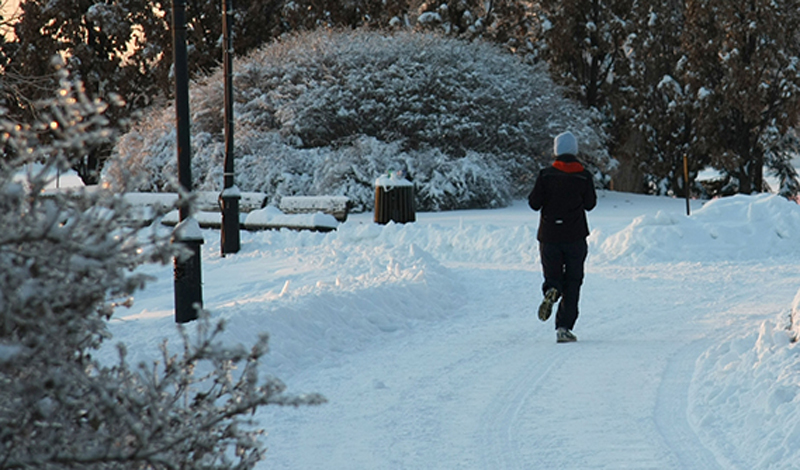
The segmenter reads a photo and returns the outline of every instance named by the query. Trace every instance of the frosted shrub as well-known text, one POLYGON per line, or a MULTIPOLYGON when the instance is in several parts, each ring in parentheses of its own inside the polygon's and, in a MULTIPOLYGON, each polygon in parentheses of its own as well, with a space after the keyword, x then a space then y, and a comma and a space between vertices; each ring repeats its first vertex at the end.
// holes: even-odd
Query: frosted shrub
MULTIPOLYGON (((501 206, 529 191, 532 176, 551 159, 552 137, 567 127, 580 136, 583 156, 601 179, 609 161, 592 114, 562 97, 542 66, 531 66, 497 47, 479 41, 469 42, 422 33, 332 32, 317 31, 287 38, 236 61, 234 83, 236 91, 236 181, 241 190, 266 192, 273 200, 285 195, 337 194, 349 196, 361 210, 371 210, 374 200, 373 180, 390 169, 406 168, 417 188, 419 208, 436 210, 501 206)), ((175 125, 173 109, 156 111, 120 140, 114 160, 106 166, 105 179, 116 186, 140 190, 170 190, 168 175, 175 173, 174 139, 165 139, 175 125), (134 184, 121 176, 122 169, 147 174, 134 184)), ((193 174, 199 189, 214 190, 222 188, 223 136, 220 129, 222 73, 218 72, 195 83, 192 90, 193 174)))
POLYGON ((261 432, 247 418, 258 406, 270 404, 295 405, 323 402, 319 395, 296 397, 284 395, 284 385, 276 379, 259 377, 259 360, 266 352, 266 336, 249 349, 224 345, 219 340, 222 324, 213 326, 204 311, 195 336, 182 331, 184 342, 182 354, 170 353, 164 344, 162 360, 155 365, 128 365, 124 345, 119 346, 119 360, 98 361, 98 347, 110 337, 106 324, 117 306, 130 304, 131 294, 148 280, 134 269, 145 262, 166 263, 181 252, 162 231, 133 223, 123 198, 102 189, 45 197, 42 191, 57 172, 71 167, 70 155, 77 155, 90 143, 107 138, 104 104, 88 100, 80 88, 63 76, 57 99, 42 104, 38 114, 43 121, 34 125, 19 125, 0 118, 0 135, 4 158, 0 162, 0 202, 3 231, 0 237, 0 469, 61 468, 104 469, 251 469, 264 452, 257 438, 261 432))

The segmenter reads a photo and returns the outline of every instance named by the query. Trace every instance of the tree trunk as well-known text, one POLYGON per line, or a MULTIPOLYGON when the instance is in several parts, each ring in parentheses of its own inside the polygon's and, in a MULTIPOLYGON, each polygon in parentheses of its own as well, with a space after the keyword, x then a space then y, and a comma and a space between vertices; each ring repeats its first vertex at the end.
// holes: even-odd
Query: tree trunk
POLYGON ((629 135, 613 149, 614 158, 620 163, 612 173, 611 189, 616 191, 638 193, 646 193, 645 177, 641 167, 641 159, 635 156, 637 149, 641 149, 643 144, 641 134, 634 132, 629 135))
POLYGON ((752 163, 751 168, 753 176, 753 186, 754 192, 765 192, 765 184, 763 175, 764 159, 763 152, 758 148, 754 148, 754 155, 752 157, 752 163))

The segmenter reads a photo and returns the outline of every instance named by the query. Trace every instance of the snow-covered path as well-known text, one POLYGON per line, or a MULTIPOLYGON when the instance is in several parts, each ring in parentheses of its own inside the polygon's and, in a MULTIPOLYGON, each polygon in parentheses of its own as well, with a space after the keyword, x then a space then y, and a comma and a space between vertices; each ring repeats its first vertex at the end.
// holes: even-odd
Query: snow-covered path
MULTIPOLYGON (((267 431, 268 458, 258 468, 313 469, 707 469, 792 468, 786 452, 800 441, 800 429, 778 418, 789 429, 770 434, 774 452, 763 449, 767 424, 744 412, 741 424, 727 422, 719 416, 748 406, 747 400, 790 406, 800 402, 797 390, 746 383, 740 395, 733 380, 716 388, 717 370, 727 373, 726 364, 744 361, 763 340, 759 326, 785 314, 800 284, 800 271, 793 257, 772 257, 768 244, 746 253, 734 242, 764 235, 745 233, 734 239, 724 232, 740 228, 680 218, 681 203, 671 199, 635 197, 606 193, 590 221, 594 229, 576 333, 578 344, 556 344, 552 320, 544 324, 536 318, 541 274, 536 256, 535 217, 518 204, 506 210, 420 215, 417 225, 371 227, 368 214, 357 215, 334 235, 267 233, 245 235, 242 254, 224 261, 213 255, 219 243, 209 237, 204 252, 206 306, 229 321, 232 335, 245 342, 255 329, 270 331, 273 338, 268 370, 285 379, 291 392, 319 391, 330 403, 316 408, 262 410, 256 415, 267 431), (678 215, 663 216, 658 210, 674 206, 678 215), (727 348, 733 336, 739 346, 727 348)), ((116 338, 146 349, 170 322, 171 293, 168 274, 161 271, 136 311, 114 326, 116 338)), ((778 221, 779 230, 795 230, 793 224, 778 221)))
POLYGON ((384 343, 333 368, 309 371, 294 378, 291 385, 303 390, 324 390, 332 403, 314 410, 273 410, 268 420, 273 433, 269 438, 269 468, 442 468, 488 469, 573 468, 702 469, 725 468, 699 440, 688 421, 688 392, 697 359, 709 346, 716 331, 733 322, 756 320, 784 305, 800 284, 800 274, 792 267, 768 270, 753 280, 753 268, 737 271, 733 265, 703 267, 689 264, 630 268, 594 268, 588 272, 577 344, 556 345, 551 322, 544 326, 535 317, 533 284, 540 282, 537 270, 456 269, 470 297, 454 321, 417 329, 413 335, 384 343), (767 291, 764 301, 743 306, 740 299, 758 299, 767 291))

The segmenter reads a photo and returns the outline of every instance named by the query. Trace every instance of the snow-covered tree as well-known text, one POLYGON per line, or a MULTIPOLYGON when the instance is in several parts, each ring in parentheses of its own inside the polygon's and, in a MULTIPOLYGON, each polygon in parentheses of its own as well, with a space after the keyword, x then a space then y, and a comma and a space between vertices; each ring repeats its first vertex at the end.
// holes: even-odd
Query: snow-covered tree
POLYGON ((641 157, 645 151, 642 144, 643 137, 634 122, 642 103, 639 87, 645 78, 635 76, 642 68, 636 65, 633 43, 637 38, 637 29, 643 21, 636 15, 641 13, 642 4, 652 2, 638 2, 630 0, 571 0, 567 1, 543 0, 536 3, 534 9, 538 18, 536 52, 536 57, 548 63, 554 81, 566 87, 570 96, 602 115, 609 153, 615 156, 619 164, 615 169, 612 181, 615 189, 626 191, 642 191, 644 184, 641 157))
MULTIPOLYGON (((170 96, 174 87, 171 74, 173 62, 171 14, 172 3, 148 0, 23 0, 20 5, 20 14, 5 26, 13 28, 13 38, 3 45, 0 59, 7 81, 2 91, 10 113, 19 121, 30 122, 35 118, 33 103, 49 96, 59 87, 56 71, 51 67, 51 58, 56 57, 64 58, 71 73, 81 79, 89 96, 109 102, 117 100, 125 104, 106 113, 112 127, 117 130, 126 130, 128 122, 137 112, 170 96)), ((186 4, 188 63, 191 73, 210 71, 221 62, 221 2, 190 2, 186 4)), ((237 52, 244 53, 278 36, 287 30, 280 13, 284 0, 234 2, 234 47, 237 52)), ((104 143, 84 150, 83 158, 75 161, 75 169, 87 185, 95 183, 112 146, 104 143)))
POLYGON ((687 2, 683 46, 686 58, 682 68, 690 100, 694 103, 692 153, 709 156, 712 165, 726 173, 728 184, 725 192, 753 193, 765 190, 763 167, 780 168, 786 166, 785 153, 777 151, 785 142, 783 138, 797 123, 800 112, 800 75, 798 69, 800 58, 800 3, 796 0, 749 0, 738 2, 719 0, 694 0, 687 2))
POLYGON ((781 176, 781 193, 791 193, 798 183, 792 181, 787 134, 798 121, 798 30, 800 6, 796 0, 730 2, 722 0, 660 0, 648 2, 593 0, 578 0, 566 2, 539 1, 542 37, 539 56, 549 63, 555 80, 568 86, 584 104, 602 110, 609 136, 609 150, 620 162, 614 177, 616 189, 664 194, 684 192, 682 156, 688 155, 692 175, 709 164, 726 174, 726 193, 764 190, 763 166, 781 176))
POLYGON ((409 12, 409 4, 407 0, 386 0, 379 2, 367 0, 294 0, 282 2, 281 14, 288 30, 296 32, 306 30, 312 30, 320 27, 325 28, 347 27, 354 28, 361 27, 384 28, 392 26, 404 26, 409 12))
POLYGON ((515 53, 527 55, 537 52, 533 46, 539 24, 534 3, 509 0, 451 0, 431 1, 417 0, 412 2, 407 22, 418 30, 435 32, 465 39, 481 38, 502 46, 515 53))
POLYGON ((38 104, 36 124, 18 124, 0 114, 0 147, 4 153, 0 166, 0 216, 4 228, 0 240, 0 467, 4 469, 119 469, 250 469, 263 454, 258 429, 247 416, 259 406, 271 404, 297 405, 323 402, 319 395, 287 396, 280 380, 260 377, 259 360, 266 351, 266 336, 250 349, 222 344, 219 338, 222 325, 212 326, 205 312, 194 336, 183 331, 184 347, 177 353, 164 345, 160 363, 128 365, 124 345, 119 346, 119 360, 97 357, 100 344, 110 338, 106 323, 117 307, 131 303, 131 294, 148 279, 134 268, 146 262, 168 262, 184 250, 168 241, 168 235, 136 222, 122 196, 103 191, 47 195, 43 190, 56 174, 74 165, 70 158, 78 150, 107 137, 106 106, 86 96, 80 84, 72 82, 60 71, 60 87, 54 99, 38 104))
MULTIPOLYGON (((628 25, 628 38, 625 46, 629 70, 628 75, 619 78, 625 84, 612 98, 618 116, 625 116, 620 120, 623 136, 616 153, 632 179, 618 190, 644 191, 662 194, 683 194, 683 156, 687 153, 691 130, 690 104, 684 93, 683 78, 678 69, 683 52, 681 46, 681 33, 683 26, 683 2, 674 0, 660 0, 648 2, 635 2, 628 25)), ((706 163, 694 154, 690 166, 693 174, 706 163)))
MULTIPOLYGON (((147 60, 140 53, 140 41, 146 40, 143 32, 154 22, 164 31, 164 20, 154 15, 152 3, 147 0, 126 0, 111 2, 88 0, 26 0, 20 3, 20 16, 13 26, 14 37, 5 71, 13 77, 19 77, 14 98, 9 104, 16 119, 28 123, 37 117, 33 103, 53 94, 60 86, 56 71, 51 64, 54 57, 63 58, 72 74, 82 80, 88 96, 108 102, 125 102, 124 106, 110 108, 106 114, 113 128, 120 129, 133 106, 145 106, 157 91, 148 78, 154 68, 158 68, 157 54, 153 53, 147 60)), ((82 158, 74 160, 76 171, 86 184, 98 182, 99 172, 112 147, 109 142, 94 142, 83 150, 82 158)))
MULTIPOLYGON (((553 135, 568 127, 579 136, 584 157, 601 177, 609 162, 593 113, 562 96, 542 65, 529 65, 501 48, 481 41, 468 42, 429 34, 401 32, 390 35, 362 30, 351 32, 319 31, 287 38, 235 63, 236 115, 236 183, 242 190, 266 192, 269 196, 334 194, 349 196, 359 211, 373 208, 375 179, 390 169, 405 169, 415 181, 419 209, 447 209, 502 206, 530 190, 530 177, 551 160, 553 135)), ((174 190, 165 175, 174 174, 173 110, 165 109, 147 117, 119 141, 118 154, 108 166, 104 179, 114 186, 140 190, 174 190), (128 172, 132 171, 140 177, 132 181, 128 172)), ((197 189, 219 190, 222 176, 222 76, 219 72, 197 82, 192 90, 193 175, 197 189)))
POLYGON ((555 80, 569 89, 584 105, 602 110, 607 104, 610 95, 614 93, 616 75, 627 72, 625 66, 620 73, 618 65, 625 57, 625 43, 627 39, 627 24, 634 2, 630 0, 543 0, 539 2, 539 14, 544 25, 542 29, 543 39, 540 56, 549 63, 555 80))

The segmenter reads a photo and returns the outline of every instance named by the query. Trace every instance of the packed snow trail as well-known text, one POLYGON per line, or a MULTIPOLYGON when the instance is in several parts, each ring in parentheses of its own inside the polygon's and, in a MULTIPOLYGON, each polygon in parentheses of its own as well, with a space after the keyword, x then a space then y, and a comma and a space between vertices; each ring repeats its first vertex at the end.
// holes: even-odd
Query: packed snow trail
MULTIPOLYGON (((540 274, 534 269, 454 269, 470 297, 453 321, 415 330, 413 335, 392 340, 364 353, 351 357, 341 366, 304 373, 292 380, 293 387, 305 390, 324 390, 331 402, 323 407, 298 413, 278 409, 270 413, 269 468, 505 468, 512 469, 549 468, 578 469, 601 468, 724 468, 694 433, 687 420, 687 394, 695 362, 717 327, 712 316, 736 305, 739 298, 758 299, 768 286, 778 302, 782 294, 773 278, 751 279, 749 272, 732 273, 728 265, 706 267, 686 264, 645 267, 589 269, 585 283, 582 314, 576 329, 580 339, 577 344, 556 345, 551 321, 543 325, 535 316, 540 274), (731 304, 725 300, 735 292, 731 304)), ((788 296, 798 279, 778 283, 788 296)))

